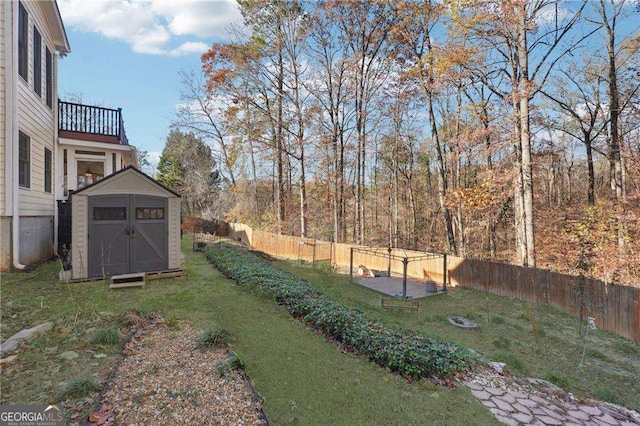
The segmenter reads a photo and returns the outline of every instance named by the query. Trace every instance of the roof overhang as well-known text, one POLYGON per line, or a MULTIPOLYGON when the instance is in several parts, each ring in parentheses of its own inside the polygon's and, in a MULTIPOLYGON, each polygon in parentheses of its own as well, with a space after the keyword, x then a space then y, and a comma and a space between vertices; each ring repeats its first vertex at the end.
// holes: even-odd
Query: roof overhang
POLYGON ((41 3, 47 22, 49 25, 51 30, 55 48, 62 58, 72 51, 71 50, 65 29, 56 0, 52 0, 41 3))
POLYGON ((64 145, 83 148, 86 149, 96 149, 107 150, 124 151, 129 152, 133 151, 133 147, 130 145, 116 144, 110 143, 81 140, 59 137, 58 141, 60 145, 64 145))

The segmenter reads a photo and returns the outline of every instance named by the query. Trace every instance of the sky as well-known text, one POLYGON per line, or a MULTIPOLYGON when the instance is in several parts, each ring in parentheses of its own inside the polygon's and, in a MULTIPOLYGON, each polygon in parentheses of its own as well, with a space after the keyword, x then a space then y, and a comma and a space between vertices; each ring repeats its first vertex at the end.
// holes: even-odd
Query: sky
POLYGON ((214 42, 224 41, 230 24, 241 25, 242 19, 235 0, 57 0, 71 48, 71 53, 58 61, 58 93, 61 100, 81 97, 82 103, 122 109, 125 128, 130 144, 149 153, 149 160, 156 164, 163 148, 180 99, 180 79, 178 73, 182 70, 201 69, 200 57, 214 42))

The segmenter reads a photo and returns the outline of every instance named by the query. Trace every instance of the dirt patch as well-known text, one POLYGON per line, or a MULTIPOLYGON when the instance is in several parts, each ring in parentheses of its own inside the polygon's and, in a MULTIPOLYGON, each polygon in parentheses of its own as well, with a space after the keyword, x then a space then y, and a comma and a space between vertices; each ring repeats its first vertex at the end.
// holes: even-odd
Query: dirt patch
POLYGON ((184 323, 172 323, 170 327, 161 317, 155 317, 149 324, 135 332, 124 348, 123 357, 105 386, 98 409, 89 415, 89 422, 97 425, 129 424, 193 424, 267 424, 262 409, 262 403, 244 374, 229 366, 234 364, 227 349, 222 348, 203 350, 196 348, 199 332, 184 323))

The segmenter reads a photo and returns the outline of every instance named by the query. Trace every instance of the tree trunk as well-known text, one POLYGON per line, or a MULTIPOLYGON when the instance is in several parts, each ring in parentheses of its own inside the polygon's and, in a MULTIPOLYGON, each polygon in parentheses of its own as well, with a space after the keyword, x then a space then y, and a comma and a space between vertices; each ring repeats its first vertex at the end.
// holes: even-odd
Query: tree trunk
POLYGON ((587 162, 588 170, 588 202, 591 206, 595 204, 595 173, 593 159, 592 143, 591 139, 589 135, 585 133, 584 136, 585 136, 584 140, 586 149, 587 162))
POLYGON ((530 132, 529 99, 530 85, 528 63, 527 31, 526 22, 526 4, 517 8, 519 15, 518 57, 520 68, 520 77, 518 83, 518 92, 520 108, 520 151, 521 157, 520 172, 522 218, 521 222, 524 246, 522 263, 524 266, 535 267, 534 229, 533 210, 533 181, 530 132))

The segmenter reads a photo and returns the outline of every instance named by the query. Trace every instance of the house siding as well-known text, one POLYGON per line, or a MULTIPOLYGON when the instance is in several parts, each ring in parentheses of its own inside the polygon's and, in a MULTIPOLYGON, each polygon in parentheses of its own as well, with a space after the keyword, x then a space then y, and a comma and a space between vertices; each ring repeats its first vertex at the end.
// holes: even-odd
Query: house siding
POLYGON ((79 194, 72 197, 72 217, 75 218, 72 228, 72 245, 71 250, 73 279, 87 278, 88 264, 87 236, 88 212, 88 196, 79 194))
MULTIPOLYGON (((40 3, 35 2, 24 2, 23 4, 29 14, 29 43, 28 66, 28 82, 18 77, 18 99, 17 103, 19 130, 31 138, 31 183, 30 188, 19 188, 20 216, 54 216, 55 198, 53 193, 44 192, 44 149, 48 148, 55 153, 55 137, 57 128, 54 118, 54 111, 46 105, 45 91, 39 96, 33 89, 33 26, 37 27, 42 36, 42 56, 46 47, 53 51, 52 35, 47 25, 40 3)), ((55 185, 55 175, 53 177, 53 185, 55 185)), ((44 64, 44 58, 41 59, 44 64)), ((56 59, 54 55, 54 63, 56 59)))
MULTIPOLYGON (((5 163, 6 147, 5 135, 6 125, 5 109, 6 95, 6 85, 5 81, 6 71, 5 27, 5 5, 0 2, 0 100, 0 140, 3 140, 0 144, 0 215, 6 215, 5 203, 6 195, 6 167, 5 163)), ((0 233, 2 240, 3 247, 6 240, 3 233, 0 233)), ((6 263, 2 260, 1 264, 6 263)))

